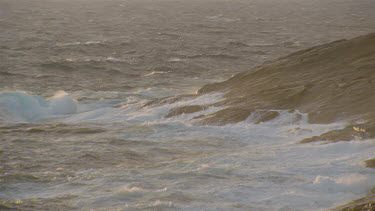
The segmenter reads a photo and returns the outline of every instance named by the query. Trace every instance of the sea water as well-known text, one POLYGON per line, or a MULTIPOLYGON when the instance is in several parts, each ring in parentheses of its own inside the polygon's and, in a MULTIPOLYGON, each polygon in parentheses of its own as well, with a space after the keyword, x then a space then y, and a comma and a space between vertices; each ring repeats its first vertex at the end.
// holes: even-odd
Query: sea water
MULTIPOLYGON (((295 123, 293 114, 287 111, 278 111, 282 114, 270 122, 255 124, 251 122, 251 116, 244 122, 223 126, 206 126, 196 125, 189 115, 185 114, 171 118, 164 118, 170 109, 176 106, 211 102, 219 99, 221 94, 201 96, 197 99, 141 108, 147 100, 143 99, 142 95, 136 96, 132 93, 120 103, 104 100, 98 100, 83 102, 76 101, 66 93, 61 92, 49 100, 40 97, 18 92, 3 92, 0 96, 0 108, 9 115, 1 128, 3 140, 2 146, 15 160, 8 161, 2 179, 1 195, 13 200, 27 201, 32 199, 45 200, 47 204, 57 200, 74 208, 113 209, 148 209, 157 208, 166 209, 209 210, 224 209, 255 210, 284 209, 311 210, 331 207, 360 196, 368 191, 375 180, 375 175, 372 170, 364 167, 363 161, 373 156, 374 140, 360 140, 348 142, 298 144, 299 140, 334 129, 342 128, 345 124, 339 123, 328 125, 307 124, 305 114, 300 121, 295 123), (9 101, 15 106, 9 108, 9 101), (22 168, 17 166, 27 164, 22 168)), ((215 112, 215 107, 204 112, 215 112)))
POLYGON ((243 122, 221 126, 200 125, 194 116, 212 113, 223 108, 211 107, 193 114, 183 114, 167 118, 168 112, 174 108, 187 105, 205 105, 219 101, 224 93, 216 92, 196 98, 188 97, 160 103, 150 103, 155 99, 192 93, 205 84, 224 80, 236 73, 244 71, 269 59, 321 43, 371 32, 374 18, 371 1, 262 1, 146 1, 117 0, 113 1, 37 1, 0 2, 1 45, 0 96, 0 206, 34 210, 270 210, 317 210, 329 208, 360 197, 367 193, 375 182, 374 170, 365 167, 363 161, 373 157, 374 140, 362 140, 353 136, 353 141, 330 143, 322 142, 299 144, 302 139, 345 127, 346 121, 327 124, 309 124, 305 113, 279 110, 280 115, 271 121, 255 124, 251 115, 243 122), (302 116, 299 121, 294 120, 296 115, 302 116))

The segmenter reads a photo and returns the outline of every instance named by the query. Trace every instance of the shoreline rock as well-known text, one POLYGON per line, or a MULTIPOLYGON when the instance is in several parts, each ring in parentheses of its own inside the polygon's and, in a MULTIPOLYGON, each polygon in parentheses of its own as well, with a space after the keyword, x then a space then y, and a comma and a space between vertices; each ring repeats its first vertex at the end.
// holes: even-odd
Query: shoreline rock
MULTIPOLYGON (((326 124, 341 120, 358 119, 372 120, 375 112, 375 100, 373 96, 375 92, 375 33, 366 35, 349 40, 341 40, 300 51, 264 64, 249 71, 238 74, 226 81, 207 85, 198 90, 199 95, 215 92, 225 92, 223 101, 216 103, 221 106, 227 106, 234 110, 246 108, 250 110, 256 108, 264 110, 291 109, 296 109, 304 113, 308 113, 308 122, 326 124)), ((221 111, 208 117, 212 119, 221 117, 221 111)), ((203 123, 215 122, 202 120, 203 123)))

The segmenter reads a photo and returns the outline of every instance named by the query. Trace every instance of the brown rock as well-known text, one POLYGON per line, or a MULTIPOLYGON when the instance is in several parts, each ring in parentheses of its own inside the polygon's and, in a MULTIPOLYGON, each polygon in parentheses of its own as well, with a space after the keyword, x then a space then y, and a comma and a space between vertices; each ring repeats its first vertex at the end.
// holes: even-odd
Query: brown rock
POLYGON ((191 105, 187 106, 184 106, 175 108, 170 110, 168 114, 165 117, 167 118, 186 113, 192 113, 200 111, 206 109, 206 107, 205 106, 197 105, 191 105))
POLYGON ((258 124, 264 122, 269 121, 279 116, 279 113, 276 111, 257 111, 255 112, 254 112, 252 116, 253 116, 252 122, 255 122, 253 123, 258 124))
POLYGON ((229 108, 223 109, 200 121, 200 124, 209 125, 214 125, 218 126, 222 125, 231 124, 243 121, 251 114, 251 110, 247 108, 233 107, 229 108))
MULTIPOLYGON (((266 109, 297 109, 304 113, 308 113, 309 123, 330 123, 339 120, 359 117, 364 118, 375 111, 375 83, 375 33, 368 35, 349 40, 342 40, 300 51, 278 59, 246 72, 238 74, 226 81, 207 85, 198 91, 199 94, 222 91, 227 91, 221 104, 233 107, 240 107, 266 109)), ((213 115, 223 115, 219 112, 213 115)))

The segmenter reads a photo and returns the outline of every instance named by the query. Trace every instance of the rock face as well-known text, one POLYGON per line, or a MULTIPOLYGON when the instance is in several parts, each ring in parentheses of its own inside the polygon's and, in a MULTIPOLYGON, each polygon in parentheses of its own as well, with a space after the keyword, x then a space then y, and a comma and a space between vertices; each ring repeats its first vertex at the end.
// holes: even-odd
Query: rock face
MULTIPOLYGON (((245 115, 249 114, 244 110, 265 109, 297 109, 304 113, 308 113, 308 122, 313 123, 329 123, 345 119, 373 119, 375 111, 375 33, 348 40, 341 40, 293 53, 289 55, 264 64, 247 72, 236 75, 228 80, 220 83, 206 85, 197 92, 201 94, 222 91, 226 91, 223 101, 216 103, 216 105, 231 107, 230 111, 235 117, 239 113, 245 115)), ((227 111, 219 111, 202 120, 203 124, 211 124, 216 121, 222 124, 243 120, 245 118, 236 118, 227 122, 221 119, 229 115, 223 115, 227 111)))
MULTIPOLYGON (((375 32, 367 35, 348 40, 341 40, 299 51, 266 63, 247 72, 238 74, 223 82, 206 85, 200 89, 196 95, 188 95, 156 100, 144 106, 151 106, 155 104, 171 103, 188 98, 196 98, 206 94, 225 93, 221 99, 204 105, 191 105, 174 108, 165 116, 166 118, 184 114, 192 114, 192 118, 197 124, 206 125, 221 125, 232 124, 246 120, 251 115, 250 121, 257 124, 271 120, 279 116, 278 110, 287 110, 292 113, 297 110, 308 115, 308 123, 314 123, 325 124, 343 120, 348 122, 348 126, 344 129, 331 131, 323 134, 302 140, 302 143, 317 141, 347 141, 357 139, 375 138, 375 32), (218 108, 214 112, 202 114, 202 111, 212 107, 218 108)), ((296 114, 295 118, 297 122, 301 117, 296 114)))
POLYGON ((367 194, 367 196, 360 198, 341 206, 331 209, 329 210, 332 211, 371 211, 375 210, 375 188, 373 188, 370 193, 367 194))
POLYGON ((300 141, 302 143, 307 143, 317 141, 323 141, 330 142, 343 141, 360 140, 364 139, 375 138, 375 122, 374 120, 370 120, 365 123, 359 124, 350 124, 344 128, 343 129, 339 129, 326 132, 319 136, 315 136, 308 138, 306 138, 300 141))

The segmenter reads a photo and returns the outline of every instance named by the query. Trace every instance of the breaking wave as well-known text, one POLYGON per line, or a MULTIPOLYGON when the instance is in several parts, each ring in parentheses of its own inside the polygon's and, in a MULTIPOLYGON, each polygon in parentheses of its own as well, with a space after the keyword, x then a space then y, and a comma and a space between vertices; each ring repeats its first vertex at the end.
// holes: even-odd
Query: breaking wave
MULTIPOLYGON (((35 140, 9 139, 15 134, 50 135, 49 139, 42 140, 46 154, 60 144, 59 151, 51 157, 63 157, 57 163, 67 169, 57 168, 52 161, 42 165, 50 165, 41 169, 57 173, 78 169, 75 176, 61 176, 63 182, 53 183, 60 190, 53 195, 68 194, 75 191, 81 195, 76 198, 84 198, 86 208, 98 207, 109 208, 128 200, 124 208, 159 209, 230 209, 237 207, 249 210, 291 210, 298 209, 311 210, 330 207, 359 196, 368 190, 368 186, 375 181, 373 170, 366 168, 365 160, 373 156, 375 131, 373 87, 374 77, 375 33, 351 40, 339 41, 297 52, 246 72, 233 76, 229 80, 204 86, 195 93, 165 97, 156 90, 146 89, 130 93, 82 91, 78 101, 62 90, 49 99, 23 92, 0 92, 0 123, 26 122, 26 124, 3 124, 0 130, 7 132, 9 148, 17 154, 24 151, 24 145, 34 144, 35 140), (52 143, 56 137, 67 133, 71 136, 52 143), (72 140, 77 141, 73 146, 78 150, 72 150, 72 140), (94 191, 88 195, 86 187, 94 191), (75 187, 78 183, 84 187, 75 187), (207 199, 203 204, 201 198, 207 199)), ((21 178, 16 173, 5 175, 4 179, 29 180, 34 181, 38 179, 26 169, 21 178)), ((169 75, 161 67, 143 75, 143 79, 169 75)), ((32 195, 24 186, 16 190, 32 195)), ((28 161, 16 156, 20 164, 28 161)), ((218 55, 222 59, 231 58, 224 55, 218 55)))
POLYGON ((50 116, 61 115, 66 115, 73 114, 77 112, 77 102, 67 93, 63 91, 57 92, 51 99, 47 100, 35 95, 31 95, 25 92, 14 91, 16 92, 0 92, 0 117, 2 121, 11 122, 17 122, 21 121, 32 122, 39 121, 46 117, 50 116))

